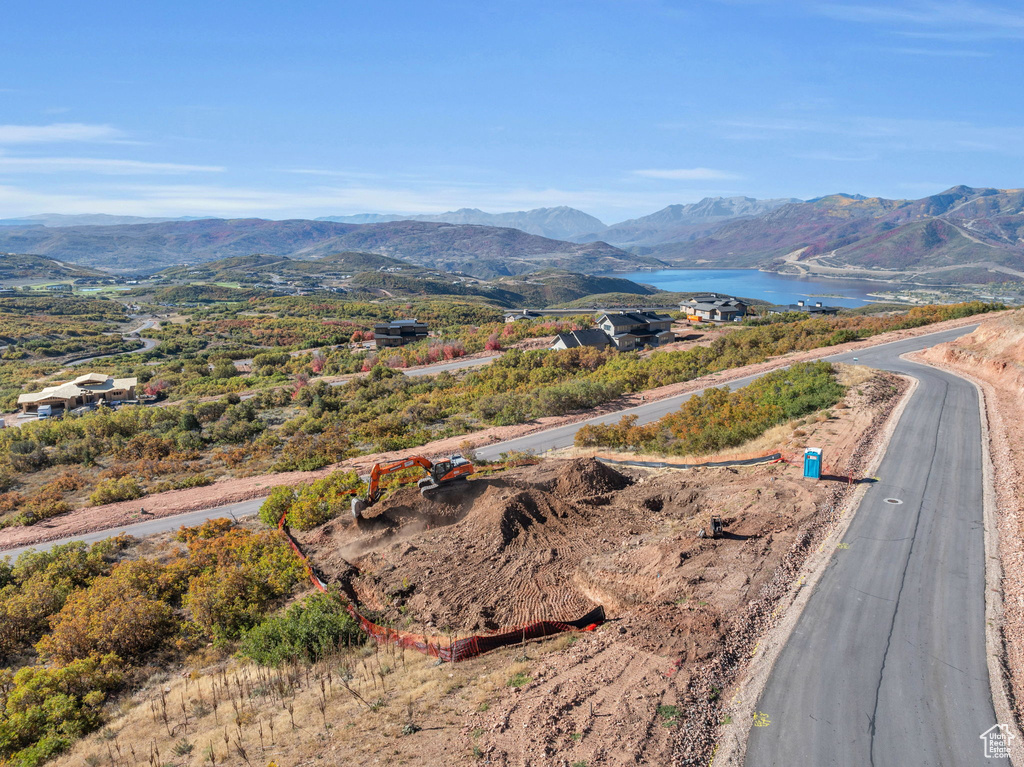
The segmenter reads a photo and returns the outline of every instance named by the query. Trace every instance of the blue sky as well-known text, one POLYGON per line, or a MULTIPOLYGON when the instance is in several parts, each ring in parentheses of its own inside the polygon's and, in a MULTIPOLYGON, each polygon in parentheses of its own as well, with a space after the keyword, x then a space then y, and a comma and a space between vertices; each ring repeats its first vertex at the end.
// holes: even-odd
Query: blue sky
POLYGON ((1024 107, 1019 72, 1023 70, 1024 10, 1019 3, 877 1, 827 2, 617 0, 489 2, 242 2, 112 3, 8 3, 0 59, 0 217, 59 212, 170 216, 192 215, 304 217, 362 212, 437 212, 465 206, 496 211, 569 204, 612 222, 706 196, 809 197, 840 191, 895 197, 918 197, 958 185, 1024 187, 1024 107))

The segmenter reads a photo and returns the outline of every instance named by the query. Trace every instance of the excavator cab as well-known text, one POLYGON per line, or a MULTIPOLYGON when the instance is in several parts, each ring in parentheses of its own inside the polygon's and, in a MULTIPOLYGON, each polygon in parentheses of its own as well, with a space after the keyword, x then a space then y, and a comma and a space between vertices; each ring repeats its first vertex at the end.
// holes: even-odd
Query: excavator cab
POLYGON ((449 460, 437 462, 428 470, 428 476, 419 480, 417 484, 422 495, 426 497, 428 493, 436 489, 441 485, 458 480, 465 480, 475 470, 472 464, 461 455, 456 454, 450 456, 449 460))

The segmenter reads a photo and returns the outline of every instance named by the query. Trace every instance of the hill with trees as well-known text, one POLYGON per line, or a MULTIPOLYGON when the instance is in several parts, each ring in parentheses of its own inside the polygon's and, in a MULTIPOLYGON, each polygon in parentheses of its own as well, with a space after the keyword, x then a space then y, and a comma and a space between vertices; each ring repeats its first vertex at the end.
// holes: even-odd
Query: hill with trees
POLYGON ((483 278, 524 273, 551 266, 578 271, 623 271, 642 266, 664 266, 658 259, 635 256, 605 243, 574 243, 540 237, 512 228, 406 221, 370 224, 349 224, 303 220, 271 221, 259 219, 230 220, 208 219, 122 226, 0 228, 0 250, 26 252, 120 272, 153 272, 165 267, 259 253, 307 260, 345 251, 360 251, 402 259, 421 266, 464 272, 483 278))

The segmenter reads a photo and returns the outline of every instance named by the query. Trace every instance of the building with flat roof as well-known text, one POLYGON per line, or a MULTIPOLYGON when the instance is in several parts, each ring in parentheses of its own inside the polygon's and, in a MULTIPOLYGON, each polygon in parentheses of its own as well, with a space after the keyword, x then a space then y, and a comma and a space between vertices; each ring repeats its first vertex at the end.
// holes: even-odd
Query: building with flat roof
POLYGON ((841 307, 825 306, 820 302, 814 302, 813 304, 800 300, 795 304, 772 306, 767 309, 768 314, 783 314, 791 312, 800 312, 816 316, 825 315, 833 315, 837 314, 841 307))
POLYGON ((389 322, 377 323, 374 328, 374 339, 376 348, 396 347, 415 342, 427 337, 429 332, 427 324, 414 319, 403 319, 389 322))
POLYGON ((36 412, 40 406, 47 405, 54 409, 62 409, 67 412, 76 407, 103 402, 110 403, 136 399, 136 388, 138 381, 136 377, 119 379, 104 374, 90 373, 78 377, 70 382, 44 388, 38 392, 25 394, 18 396, 18 404, 24 414, 36 412))

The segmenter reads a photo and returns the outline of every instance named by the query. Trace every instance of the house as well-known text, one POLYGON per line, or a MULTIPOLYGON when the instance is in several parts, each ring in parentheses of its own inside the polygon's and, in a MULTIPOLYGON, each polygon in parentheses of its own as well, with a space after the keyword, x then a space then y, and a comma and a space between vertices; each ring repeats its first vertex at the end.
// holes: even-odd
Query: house
POLYGON ((377 323, 374 328, 374 340, 377 348, 396 347, 415 342, 428 336, 428 327, 426 323, 419 322, 415 319, 404 319, 381 323, 377 323))
POLYGON ((605 313, 598 320, 598 325, 610 338, 618 350, 629 350, 645 346, 656 346, 672 342, 676 339, 670 328, 673 320, 670 316, 649 312, 638 311, 633 312, 605 313))
POLYGON ((557 334, 556 340, 551 348, 557 350, 586 346, 603 349, 609 345, 610 341, 608 335, 601 329, 586 329, 557 334))
POLYGON ((816 316, 825 315, 836 315, 841 307, 823 306, 821 302, 817 302, 810 304, 802 299, 795 304, 772 306, 767 309, 768 314, 783 314, 791 312, 801 312, 816 316))
POLYGON ((544 316, 540 313, 525 309, 524 310, 506 314, 505 319, 506 324, 521 320, 534 319, 544 316))
POLYGON ((740 321, 746 316, 749 305, 734 297, 713 293, 695 296, 680 305, 680 311, 686 313, 689 320, 696 322, 727 322, 740 321))
POLYGON ((105 374, 91 373, 80 376, 73 381, 45 388, 38 392, 20 395, 17 402, 23 413, 36 413, 41 406, 48 406, 53 409, 62 409, 67 412, 74 408, 93 403, 106 402, 110 403, 136 399, 137 378, 116 379, 105 374))

